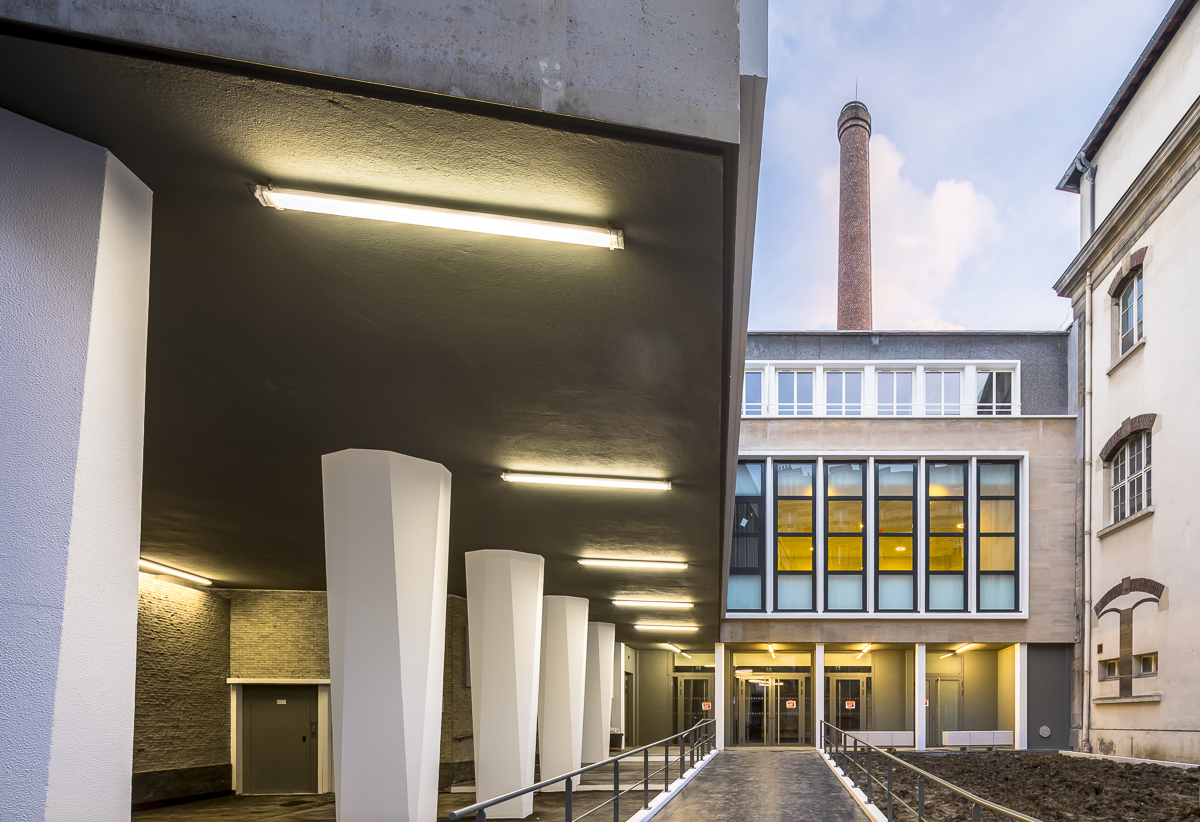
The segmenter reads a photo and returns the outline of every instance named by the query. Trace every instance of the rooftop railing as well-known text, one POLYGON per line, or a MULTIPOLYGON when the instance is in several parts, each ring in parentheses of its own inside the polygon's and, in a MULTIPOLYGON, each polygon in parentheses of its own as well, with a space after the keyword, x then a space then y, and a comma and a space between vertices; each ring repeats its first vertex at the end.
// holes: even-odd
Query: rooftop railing
POLYGON ((680 779, 715 748, 715 719, 703 720, 687 730, 650 744, 624 752, 618 755, 539 782, 528 787, 480 802, 448 813, 447 818, 452 821, 474 815, 476 822, 485 822, 487 808, 560 783, 564 783, 565 812, 563 822, 577 822, 611 805, 613 822, 621 822, 621 797, 640 790, 641 809, 649 809, 651 802, 651 785, 661 774, 663 793, 670 793, 673 770, 680 779), (578 816, 573 816, 573 798, 575 777, 612 765, 613 771, 613 796, 578 816), (643 773, 633 786, 621 789, 621 763, 635 757, 640 757, 643 773), (650 771, 651 750, 655 748, 663 748, 663 767, 650 771), (677 756, 671 752, 677 746, 677 756))

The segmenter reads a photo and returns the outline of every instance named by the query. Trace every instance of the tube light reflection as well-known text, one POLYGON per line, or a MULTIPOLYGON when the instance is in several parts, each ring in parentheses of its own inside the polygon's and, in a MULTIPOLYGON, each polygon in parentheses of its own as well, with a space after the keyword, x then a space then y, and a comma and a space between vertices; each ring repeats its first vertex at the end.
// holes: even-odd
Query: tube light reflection
POLYGON ((511 472, 503 472, 500 477, 507 482, 587 487, 597 487, 642 490, 671 490, 671 482, 662 480, 629 479, 608 477, 556 475, 531 474, 511 472))
POLYGON ((292 210, 389 222, 590 246, 616 250, 624 248, 623 230, 569 224, 444 208, 327 194, 316 192, 257 185, 253 192, 262 205, 280 210, 292 210))
POLYGON ((686 570, 688 567, 687 563, 680 562, 666 561, 623 560, 613 559, 589 558, 580 558, 577 563, 586 566, 667 570, 686 570))
POLYGON ((641 607, 660 608, 689 609, 695 606, 692 602, 674 601, 625 600, 612 600, 613 605, 625 607, 641 607))
POLYGON ((671 643, 664 643, 667 647, 676 653, 686 658, 691 659, 692 657, 691 655, 685 652, 677 646, 671 643))
POLYGON ((661 624, 639 623, 632 626, 636 629, 641 630, 668 631, 681 631, 690 632, 698 630, 700 626, 669 625, 661 624))
POLYGON ((170 575, 189 580, 204 585, 212 585, 212 581, 206 578, 166 566, 147 560, 139 558, 139 566, 160 574, 170 575))

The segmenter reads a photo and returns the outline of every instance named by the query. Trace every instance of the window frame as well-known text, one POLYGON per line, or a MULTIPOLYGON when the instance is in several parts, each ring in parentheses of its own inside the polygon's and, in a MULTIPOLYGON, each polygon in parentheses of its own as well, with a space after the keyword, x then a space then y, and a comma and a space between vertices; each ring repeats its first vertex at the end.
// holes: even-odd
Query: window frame
POLYGON ((1131 278, 1116 300, 1117 320, 1117 345, 1118 357, 1128 353, 1143 338, 1144 304, 1143 272, 1139 272, 1131 278), (1127 331, 1125 327, 1127 316, 1132 323, 1127 331), (1136 320, 1132 315, 1136 306, 1136 320), (1125 341, 1127 332, 1130 340, 1125 341), (1128 298, 1130 304, 1126 304, 1128 298))
POLYGON ((1018 404, 1014 399, 1017 395, 1017 373, 1014 369, 1002 368, 976 368, 976 384, 974 393, 975 415, 980 416, 1014 416, 1014 407, 1018 404), (992 399, 986 403, 979 399, 980 390, 979 379, 984 375, 993 375, 992 388, 992 399), (1009 400, 1005 403, 999 402, 996 398, 999 379, 996 375, 1007 374, 1009 378, 1009 400))
POLYGON ((824 373, 825 382, 824 391, 825 400, 824 405, 825 416, 863 416, 866 389, 865 368, 853 368, 835 369, 825 368, 824 373), (853 404, 846 401, 846 377, 850 374, 858 375, 859 385, 859 401, 853 404), (842 400, 836 404, 838 410, 834 411, 835 404, 830 401, 829 380, 835 375, 841 377, 841 392, 842 400), (851 408, 856 410, 847 410, 851 408))
POLYGON ((976 613, 1016 613, 1021 611, 1021 535, 1022 531, 1021 508, 1021 466, 1018 460, 989 458, 975 460, 975 500, 976 520, 975 547, 976 613), (982 542, 985 537, 1009 537, 1013 538, 1013 571, 984 571, 982 567, 982 542), (1006 609, 982 608, 982 580, 984 576, 1004 576, 1012 574, 1014 608, 1006 609), (1011 500, 1013 504, 1013 530, 1011 534, 1002 532, 982 532, 983 518, 979 510, 985 500, 1011 500), (984 465, 1012 465, 1014 475, 1014 492, 1012 496, 982 495, 982 469, 984 465))
POLYGON ((962 396, 962 386, 965 381, 965 375, 962 369, 941 368, 935 367, 923 370, 924 382, 922 388, 924 392, 923 413, 928 416, 947 416, 958 417, 964 415, 962 396), (946 397, 946 382, 945 377, 950 374, 957 375, 959 384, 957 396, 953 402, 947 402, 946 397), (942 401, 935 403, 931 403, 928 398, 929 378, 937 374, 942 401), (954 409, 951 413, 946 406, 950 406, 954 409), (934 407, 938 410, 930 410, 934 407))
POLYGON ((822 510, 824 527, 822 531, 822 552, 823 590, 822 611, 834 613, 868 613, 867 580, 870 570, 867 550, 867 494, 869 482, 869 464, 868 460, 850 459, 825 459, 822 464, 821 488, 823 492, 822 510), (829 506, 831 501, 860 501, 863 527, 860 533, 860 547, 862 566, 860 571, 830 571, 829 566, 829 542, 832 532, 830 527, 829 506), (829 581, 832 576, 852 576, 859 575, 861 586, 861 605, 860 609, 829 608, 829 581), (862 473, 862 492, 858 497, 839 495, 835 497, 829 494, 829 472, 832 465, 860 465, 862 473))
POLYGON ((970 531, 970 512, 969 508, 971 464, 971 459, 956 459, 928 458, 924 461, 925 469, 922 480, 924 484, 925 512, 923 533, 925 549, 925 587, 924 612, 940 614, 972 613, 969 594, 968 581, 971 575, 970 553, 967 536, 970 531), (931 538, 940 536, 961 536, 963 543, 963 571, 935 571, 929 566, 932 558, 931 538), (963 466, 963 496, 944 496, 932 497, 929 492, 931 472, 930 467, 935 463, 958 464, 963 466), (963 607, 959 609, 934 609, 930 607, 930 584, 933 576, 961 576, 963 585, 963 607), (961 535, 932 531, 931 505, 935 501, 961 501, 963 506, 963 527, 961 535))
POLYGON ((1109 524, 1114 525, 1129 519, 1152 505, 1152 430, 1137 431, 1122 444, 1109 465, 1109 524), (1138 481, 1138 508, 1133 510, 1131 489, 1138 481), (1129 466, 1135 456, 1139 457, 1141 467, 1136 471, 1131 471, 1129 466), (1120 517, 1118 513, 1118 492, 1120 492, 1120 517), (1133 448, 1136 443, 1140 449, 1135 453, 1133 448))
POLYGON ((754 571, 750 570, 750 566, 734 566, 735 547, 737 536, 737 513, 739 503, 759 503, 757 557, 758 561, 757 572, 760 582, 760 607, 753 609, 733 608, 729 606, 729 593, 727 581, 725 593, 726 611, 730 613, 763 613, 767 611, 766 590, 766 582, 765 539, 767 530, 765 520, 768 489, 767 464, 766 460, 748 459, 739 459, 738 464, 756 464, 762 467, 760 492, 759 496, 741 495, 735 494, 734 530, 729 561, 729 578, 736 576, 754 576, 754 571))
POLYGON ((1158 652, 1151 652, 1147 653, 1134 655, 1134 677, 1136 678, 1157 676, 1159 672, 1158 656, 1158 652), (1153 670, 1148 672, 1143 670, 1144 666, 1144 660, 1151 659, 1153 670))
POLYGON ((781 416, 815 416, 817 405, 816 371, 812 369, 794 368, 775 368, 774 373, 774 385, 775 393, 774 414, 781 416), (798 400, 799 374, 809 375, 810 379, 810 400, 806 403, 802 403, 798 400), (781 379, 785 374, 793 376, 792 400, 786 404, 782 399, 781 379), (785 405, 791 406, 792 410, 788 411, 783 410, 785 405))
POLYGON ((764 368, 749 368, 744 371, 743 384, 743 392, 741 406, 741 416, 765 416, 769 407, 768 400, 766 394, 767 385, 766 376, 768 371, 764 368), (759 393, 760 401, 755 404, 758 408, 757 412, 748 410, 752 404, 748 402, 748 382, 752 374, 758 375, 760 387, 759 393))
POLYGON ((815 613, 817 609, 817 582, 819 559, 817 549, 817 535, 818 501, 822 495, 818 494, 820 474, 819 465, 816 459, 787 459, 772 461, 773 519, 773 549, 771 553, 773 560, 773 612, 786 613, 815 613), (778 541, 781 536, 809 536, 812 541, 813 558, 811 571, 806 572, 810 577, 812 607, 805 609, 779 608, 778 580, 782 576, 803 576, 805 571, 780 570, 778 559, 778 541), (813 469, 813 494, 808 497, 796 495, 781 496, 778 492, 778 478, 780 466, 810 464, 813 469), (781 501, 806 500, 811 501, 812 531, 807 534, 800 532, 780 532, 779 503, 781 501))
MULTIPOLYGON (((875 612, 888 614, 919 613, 918 580, 920 573, 920 550, 918 505, 919 501, 919 485, 920 459, 876 459, 874 463, 875 469, 873 502, 874 508, 873 530, 874 552, 874 571, 873 576, 875 612), (880 501, 911 500, 912 504, 913 528, 910 534, 912 541, 912 570, 908 572, 888 571, 881 570, 881 553, 880 540, 883 535, 880 524, 880 501), (887 609, 879 607, 879 579, 883 576, 911 576, 912 596, 912 609, 887 609), (911 497, 886 496, 879 493, 879 483, 878 479, 879 467, 888 465, 913 465, 913 492, 911 497)), ((903 536, 897 532, 887 532, 891 536, 903 536)))
POLYGON ((875 371, 876 395, 875 411, 877 416, 913 416, 917 406, 917 368, 886 368, 875 371), (910 397, 908 403, 901 403, 897 397, 900 375, 906 375, 910 378, 909 391, 910 397), (892 401, 886 404, 880 399, 881 393, 881 379, 886 375, 892 376, 892 401))

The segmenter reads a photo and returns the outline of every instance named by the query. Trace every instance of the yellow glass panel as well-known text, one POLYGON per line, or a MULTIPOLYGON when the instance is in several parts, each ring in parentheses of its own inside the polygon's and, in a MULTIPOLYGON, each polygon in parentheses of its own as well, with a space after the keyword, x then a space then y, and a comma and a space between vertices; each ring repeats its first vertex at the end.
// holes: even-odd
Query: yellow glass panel
POLYGON ((963 501, 942 501, 938 500, 929 502, 929 533, 939 533, 960 534, 964 533, 963 501))
POLYGON ((828 570, 835 571, 857 571, 863 569, 862 537, 828 537, 828 570))
POLYGON ((1015 531, 1015 502, 1011 500, 980 500, 980 528, 982 533, 996 532, 1001 533, 1011 533, 1015 531))
POLYGON ((785 537, 778 537, 777 554, 778 570, 787 571, 811 571, 813 567, 813 542, 811 536, 797 537, 785 537))
POLYGON ((935 571, 959 571, 964 569, 964 560, 963 539, 959 537, 931 537, 929 541, 929 569, 935 571))
POLYGON ((879 505, 879 533, 912 533, 914 529, 914 503, 909 500, 880 500, 879 505))
POLYGON ((1010 571, 1015 570, 1015 537, 980 537, 980 569, 987 571, 1010 571))
POLYGON ((913 541, 911 537, 880 536, 879 541, 879 570, 900 571, 911 571, 913 567, 913 541))
POLYGON ((833 533, 858 533, 863 531, 863 503, 859 501, 838 500, 828 502, 828 532, 833 533))
POLYGON ((812 500, 779 500, 778 505, 778 517, 777 530, 782 533, 812 533, 813 529, 812 518, 813 504, 812 500))

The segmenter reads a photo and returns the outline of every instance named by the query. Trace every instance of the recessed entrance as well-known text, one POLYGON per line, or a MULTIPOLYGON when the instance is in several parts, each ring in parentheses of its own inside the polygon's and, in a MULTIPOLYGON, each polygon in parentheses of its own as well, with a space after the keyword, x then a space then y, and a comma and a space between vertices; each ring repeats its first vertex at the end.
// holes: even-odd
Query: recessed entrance
POLYGON ((871 690, 872 678, 868 675, 834 675, 826 678, 826 692, 829 700, 828 709, 831 724, 844 731, 864 731, 872 728, 871 715, 871 690))
POLYGON ((737 678, 737 704, 735 737, 740 745, 781 746, 811 744, 811 708, 807 676, 782 674, 739 674, 737 678))
POLYGON ((944 745, 942 732, 962 730, 964 726, 963 680, 959 677, 927 677, 926 684, 926 697, 928 701, 928 707, 926 711, 927 727, 927 745, 936 747, 944 745))

